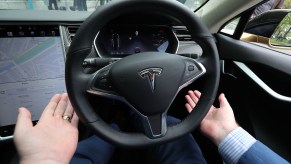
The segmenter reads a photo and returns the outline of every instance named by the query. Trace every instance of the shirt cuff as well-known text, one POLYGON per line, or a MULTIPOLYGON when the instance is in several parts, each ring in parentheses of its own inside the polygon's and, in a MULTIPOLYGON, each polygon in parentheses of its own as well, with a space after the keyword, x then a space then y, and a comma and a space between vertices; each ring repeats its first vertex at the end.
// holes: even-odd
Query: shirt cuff
POLYGON ((219 145, 218 148, 218 150, 225 163, 229 163, 234 164, 232 163, 237 163, 242 155, 256 142, 256 139, 253 137, 246 131, 243 128, 239 127, 238 127, 226 136, 219 145))

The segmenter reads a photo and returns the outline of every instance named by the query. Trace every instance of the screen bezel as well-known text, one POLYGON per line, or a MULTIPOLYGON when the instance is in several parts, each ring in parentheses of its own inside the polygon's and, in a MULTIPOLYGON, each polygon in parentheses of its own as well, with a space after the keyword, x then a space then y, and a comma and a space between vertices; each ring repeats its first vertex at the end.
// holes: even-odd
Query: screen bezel
MULTIPOLYGON (((60 40, 64 62, 66 57, 64 41, 62 35, 61 26, 57 25, 0 25, 0 38, 12 38, 33 37, 58 37, 60 40), (8 32, 12 32, 13 36, 8 35, 7 31, 8 32)), ((14 130, 16 122, 14 124, 4 125, 5 126, 0 126, 0 140, 9 139, 13 137, 14 130)), ((36 124, 38 120, 37 119, 32 121, 34 125, 36 124)))

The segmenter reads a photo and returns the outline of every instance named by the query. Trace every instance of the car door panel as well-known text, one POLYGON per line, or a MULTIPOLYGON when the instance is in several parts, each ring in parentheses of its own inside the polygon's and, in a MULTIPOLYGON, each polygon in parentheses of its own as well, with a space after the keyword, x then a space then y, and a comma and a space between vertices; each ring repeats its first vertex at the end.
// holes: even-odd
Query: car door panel
POLYGON ((234 39, 220 34, 216 35, 220 58, 223 60, 223 64, 220 89, 226 94, 226 97, 231 97, 229 100, 234 110, 238 123, 266 145, 283 157, 289 161, 291 161, 291 144, 289 131, 291 124, 291 85, 291 56, 266 48, 234 39))
POLYGON ((288 74, 291 75, 291 59, 290 55, 279 52, 263 47, 253 44, 252 44, 242 41, 230 38, 230 37, 222 35, 223 34, 219 34, 215 36, 217 36, 220 55, 220 58, 224 60, 230 60, 244 62, 252 62, 262 64, 288 74))

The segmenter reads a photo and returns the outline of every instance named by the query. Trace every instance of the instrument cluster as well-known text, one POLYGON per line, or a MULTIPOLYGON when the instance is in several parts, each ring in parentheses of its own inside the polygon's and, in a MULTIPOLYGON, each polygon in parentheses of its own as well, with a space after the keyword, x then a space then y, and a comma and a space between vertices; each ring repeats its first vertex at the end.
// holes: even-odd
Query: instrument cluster
POLYGON ((118 57, 116 58, 127 56, 133 54, 144 52, 161 52, 176 53, 178 46, 178 41, 176 37, 171 28, 167 26, 155 25, 108 25, 101 30, 96 37, 95 42, 95 47, 98 54, 102 57, 118 57))

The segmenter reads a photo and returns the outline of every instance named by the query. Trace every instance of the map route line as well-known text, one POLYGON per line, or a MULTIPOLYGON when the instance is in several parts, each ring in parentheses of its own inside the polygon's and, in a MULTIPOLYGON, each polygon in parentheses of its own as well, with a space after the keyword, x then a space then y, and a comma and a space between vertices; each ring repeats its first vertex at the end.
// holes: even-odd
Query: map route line
POLYGON ((21 64, 33 58, 39 54, 40 54, 44 51, 48 49, 55 44, 54 38, 50 38, 41 43, 41 44, 34 47, 27 52, 20 56, 13 61, 16 63, 11 63, 8 65, 7 65, 0 67, 0 73, 5 72, 7 70, 11 69, 16 66, 21 64))
POLYGON ((48 39, 39 45, 33 48, 21 56, 14 60, 18 64, 20 64, 36 56, 47 49, 51 47, 55 43, 53 38, 50 38, 48 39))

